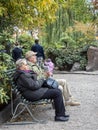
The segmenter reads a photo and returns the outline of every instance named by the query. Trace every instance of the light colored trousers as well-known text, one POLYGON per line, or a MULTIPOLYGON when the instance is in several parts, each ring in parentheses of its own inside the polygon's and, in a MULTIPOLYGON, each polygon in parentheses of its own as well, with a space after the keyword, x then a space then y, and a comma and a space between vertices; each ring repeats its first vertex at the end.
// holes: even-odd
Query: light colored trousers
POLYGON ((64 101, 65 102, 69 100, 71 100, 69 99, 73 96, 72 95, 69 88, 68 87, 67 83, 65 79, 56 79, 57 82, 58 80, 59 86, 60 91, 61 90, 63 95, 64 101))

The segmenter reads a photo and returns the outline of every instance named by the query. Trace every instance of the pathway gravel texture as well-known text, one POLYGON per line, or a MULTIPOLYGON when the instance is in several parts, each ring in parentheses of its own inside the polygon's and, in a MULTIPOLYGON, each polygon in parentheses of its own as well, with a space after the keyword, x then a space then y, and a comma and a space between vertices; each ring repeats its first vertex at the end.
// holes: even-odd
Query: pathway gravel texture
MULTIPOLYGON (((44 123, 39 123, 20 125, 4 125, 0 126, 0 130, 23 130, 21 129, 28 130, 98 130, 98 76, 97 74, 91 75, 93 74, 70 74, 66 73, 68 74, 54 74, 54 77, 57 78, 63 78, 67 80, 69 87, 71 90, 72 94, 77 100, 81 102, 81 105, 79 106, 67 106, 66 109, 68 114, 70 114, 70 118, 68 122, 55 122, 54 119, 54 111, 51 106, 52 105, 45 105, 34 107, 34 112, 35 116, 39 119, 44 119, 47 121, 44 123)), ((20 116, 20 119, 28 120, 29 122, 29 116, 26 112, 20 116)))

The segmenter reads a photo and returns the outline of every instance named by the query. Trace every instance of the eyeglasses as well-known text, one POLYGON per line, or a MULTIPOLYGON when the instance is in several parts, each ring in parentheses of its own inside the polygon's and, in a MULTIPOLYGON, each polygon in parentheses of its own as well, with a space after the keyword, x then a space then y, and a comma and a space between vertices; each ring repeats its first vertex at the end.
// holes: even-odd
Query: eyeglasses
POLYGON ((29 64, 22 64, 26 66, 29 64))
POLYGON ((37 55, 33 55, 31 56, 35 56, 37 55))

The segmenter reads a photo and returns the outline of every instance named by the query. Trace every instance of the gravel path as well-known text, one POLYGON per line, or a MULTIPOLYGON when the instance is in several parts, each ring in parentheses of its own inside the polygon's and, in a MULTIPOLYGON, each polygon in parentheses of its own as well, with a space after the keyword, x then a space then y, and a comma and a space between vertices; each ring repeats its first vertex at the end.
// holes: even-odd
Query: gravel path
MULTIPOLYGON (((67 81, 73 95, 73 96, 81 102, 81 105, 79 106, 72 106, 74 107, 68 106, 66 107, 67 113, 70 114, 70 118, 68 122, 55 122, 54 119, 54 111, 51 107, 51 105, 42 106, 38 106, 34 108, 34 114, 40 119, 46 119, 46 123, 38 123, 26 125, 4 125, 0 126, 0 130, 23 130, 21 129, 28 130, 98 130, 98 75, 94 75, 76 74, 55 74, 54 77, 57 78, 65 78, 67 81), (40 116, 39 114, 40 112, 40 116)), ((25 115, 21 115, 21 117, 22 119, 22 116, 25 116, 25 119, 29 119, 27 113, 25 113, 25 115)))

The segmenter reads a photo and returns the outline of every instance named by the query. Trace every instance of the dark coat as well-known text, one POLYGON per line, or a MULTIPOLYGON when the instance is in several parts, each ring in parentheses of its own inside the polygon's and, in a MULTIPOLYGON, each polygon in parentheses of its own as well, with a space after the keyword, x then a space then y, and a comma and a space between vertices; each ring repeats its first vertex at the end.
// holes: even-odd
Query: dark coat
POLYGON ((17 85, 19 90, 25 98, 29 100, 30 101, 35 101, 41 99, 41 97, 45 94, 48 89, 49 88, 43 88, 42 86, 44 82, 44 79, 41 79, 37 80, 37 76, 36 73, 32 72, 34 71, 27 72, 19 70, 18 69, 14 75, 14 80, 17 85))
POLYGON ((42 46, 37 43, 35 43, 31 48, 32 51, 37 52, 37 57, 43 57, 44 60, 45 58, 44 51, 42 46))
POLYGON ((17 47, 15 47, 12 51, 12 56, 15 61, 16 61, 20 58, 22 58, 23 52, 21 48, 17 47))

